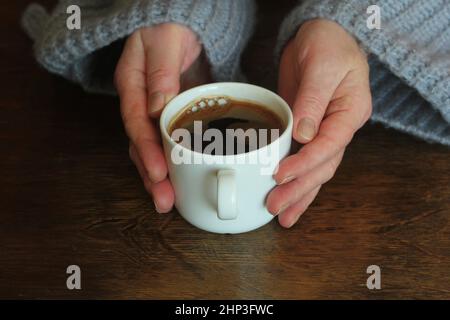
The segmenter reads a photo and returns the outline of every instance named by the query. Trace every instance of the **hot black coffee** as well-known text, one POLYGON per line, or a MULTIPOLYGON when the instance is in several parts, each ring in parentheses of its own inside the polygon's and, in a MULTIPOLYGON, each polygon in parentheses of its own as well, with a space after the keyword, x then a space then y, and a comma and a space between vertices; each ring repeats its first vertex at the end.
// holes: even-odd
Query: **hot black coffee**
POLYGON ((244 153, 260 148, 270 143, 282 133, 284 126, 282 119, 267 107, 252 102, 235 100, 225 97, 209 97, 191 103, 176 116, 169 125, 168 132, 173 137, 176 129, 182 129, 189 133, 190 141, 183 141, 187 137, 180 138, 180 135, 176 134, 175 141, 193 150, 214 155, 225 155, 244 153), (214 142, 218 147, 221 143, 223 148, 212 148, 210 144, 214 142), (195 139, 201 139, 201 143, 195 149, 195 139))

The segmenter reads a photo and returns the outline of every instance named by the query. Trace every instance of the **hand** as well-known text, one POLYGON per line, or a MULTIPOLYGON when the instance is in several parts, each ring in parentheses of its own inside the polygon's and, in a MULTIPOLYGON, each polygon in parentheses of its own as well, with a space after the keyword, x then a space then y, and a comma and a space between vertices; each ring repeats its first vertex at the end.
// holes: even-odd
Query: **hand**
POLYGON ((157 118, 166 104, 177 94, 184 83, 190 87, 207 81, 207 75, 203 78, 195 78, 191 74, 202 74, 196 70, 192 73, 190 69, 200 69, 199 64, 202 47, 195 33, 188 28, 181 25, 168 23, 141 29, 133 33, 128 39, 116 69, 115 80, 121 103, 121 113, 127 135, 130 139, 129 155, 137 168, 148 193, 152 195, 156 210, 161 213, 168 212, 172 209, 175 197, 173 189, 168 177, 168 170, 161 144, 158 126, 151 118, 157 118))
POLYGON ((274 177, 278 185, 269 195, 267 201, 268 210, 279 217, 279 221, 282 226, 288 228, 295 224, 301 215, 313 201, 322 185, 331 179, 341 161, 346 147, 355 133, 371 116, 371 96, 369 84, 369 70, 366 57, 354 39, 342 27, 331 21, 319 19, 303 23, 295 38, 288 43, 281 57, 279 76, 279 94, 292 106, 294 118, 293 138, 304 145, 297 153, 288 157, 282 161, 274 177))

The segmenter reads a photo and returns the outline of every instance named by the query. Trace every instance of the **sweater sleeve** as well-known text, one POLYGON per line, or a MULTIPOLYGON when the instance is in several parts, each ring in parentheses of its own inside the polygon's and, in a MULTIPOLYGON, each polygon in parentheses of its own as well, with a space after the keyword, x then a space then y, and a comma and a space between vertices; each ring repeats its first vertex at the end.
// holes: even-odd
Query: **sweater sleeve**
POLYGON ((199 37, 211 66, 212 77, 217 81, 240 80, 240 55, 252 32, 255 8, 253 0, 232 0, 226 1, 204 0, 86 0, 60 0, 51 13, 47 13, 41 5, 33 4, 26 9, 22 19, 22 26, 34 42, 34 50, 37 61, 49 71, 81 84, 88 91, 108 93, 114 93, 113 78, 114 70, 123 47, 123 39, 139 28, 169 22, 182 24, 192 29, 199 37), (66 8, 75 4, 81 8, 81 30, 69 30, 65 24, 69 15, 66 8))
POLYGON ((371 85, 374 109, 372 119, 429 141, 450 145, 450 0, 380 0, 375 2, 380 9, 381 29, 369 28, 367 19, 373 14, 368 12, 368 7, 375 3, 369 0, 304 0, 293 10, 283 22, 279 35, 277 50, 279 54, 289 39, 295 35, 299 27, 304 21, 316 18, 324 18, 337 22, 358 40, 369 55, 369 63, 371 67, 371 85))

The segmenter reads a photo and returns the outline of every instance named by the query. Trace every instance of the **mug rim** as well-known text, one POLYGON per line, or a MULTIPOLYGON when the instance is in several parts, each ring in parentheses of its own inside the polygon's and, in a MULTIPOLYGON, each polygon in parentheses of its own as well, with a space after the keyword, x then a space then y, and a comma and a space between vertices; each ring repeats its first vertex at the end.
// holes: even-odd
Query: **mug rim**
MULTIPOLYGON (((171 144, 172 147, 177 146, 183 150, 183 152, 188 152, 193 155, 197 155, 208 158, 217 159, 219 158, 226 159, 249 156, 264 151, 270 147, 275 143, 279 143, 282 138, 284 139, 286 135, 292 136, 293 117, 292 110, 284 99, 274 92, 263 87, 251 84, 238 82, 215 82, 194 87, 183 92, 174 97, 165 107, 159 119, 160 130, 164 139, 171 144), (214 86, 221 86, 223 85, 232 85, 246 87, 251 87, 251 88, 263 91, 275 98, 285 109, 287 116, 287 123, 283 132, 279 137, 270 143, 260 148, 247 152, 237 154, 221 155, 214 155, 202 153, 188 148, 174 141, 170 136, 164 122, 171 106, 176 104, 177 100, 183 97, 201 89, 214 86)), ((178 111, 182 110, 186 106, 182 106, 178 111)))

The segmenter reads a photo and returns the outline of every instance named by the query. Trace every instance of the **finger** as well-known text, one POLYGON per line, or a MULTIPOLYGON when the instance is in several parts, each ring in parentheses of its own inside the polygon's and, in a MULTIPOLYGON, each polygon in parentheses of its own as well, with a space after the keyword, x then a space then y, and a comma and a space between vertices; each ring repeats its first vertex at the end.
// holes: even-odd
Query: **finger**
POLYGON ((363 88, 352 88, 353 91, 360 92, 358 95, 346 95, 331 102, 329 106, 325 117, 321 124, 320 130, 315 139, 301 148, 299 152, 284 159, 281 163, 274 177, 278 184, 282 184, 292 180, 296 177, 301 176, 309 172, 318 166, 326 162, 347 146, 350 142, 354 134, 370 116, 371 105, 370 90, 363 88))
POLYGON ((183 65, 185 60, 186 50, 183 37, 184 33, 182 29, 178 26, 170 24, 165 24, 152 29, 147 29, 142 32, 142 37, 149 37, 144 40, 147 62, 146 67, 147 79, 146 79, 148 95, 148 114, 153 117, 157 117, 161 112, 164 107, 174 96, 178 94, 180 87, 180 77, 183 70, 183 65))
POLYGON ((161 182, 151 185, 151 193, 153 197, 155 208, 158 213, 167 213, 171 211, 173 207, 175 199, 174 191, 170 180, 167 178, 161 182))
POLYGON ((317 187, 326 183, 333 177, 343 157, 344 151, 342 150, 341 152, 329 161, 323 164, 307 174, 299 177, 288 183, 279 186, 270 192, 267 199, 267 208, 272 214, 277 215, 283 212, 289 207, 300 200, 317 187))
POLYGON ((320 55, 317 57, 304 59, 300 64, 299 72, 299 86, 293 106, 294 126, 294 139, 301 143, 307 143, 314 139, 319 129, 322 120, 335 91, 342 80, 345 76, 347 68, 338 63, 336 58, 320 55))
POLYGON ((140 159, 135 147, 132 144, 130 147, 130 157, 135 165, 140 175, 145 187, 146 191, 152 196, 156 211, 159 213, 164 213, 169 212, 172 208, 175 200, 174 193, 170 180, 166 179, 161 182, 154 184, 149 180, 145 173, 145 170, 141 160, 140 159))
POLYGON ((280 225, 286 228, 290 228, 297 222, 300 217, 308 208, 314 200, 320 190, 321 185, 313 190, 309 193, 303 198, 301 200, 290 207, 285 211, 278 216, 278 218, 280 225))
POLYGON ((154 183, 163 181, 167 175, 167 167, 162 148, 160 144, 159 133, 147 115, 146 104, 147 101, 144 70, 145 60, 144 48, 138 37, 135 33, 129 38, 117 67, 115 79, 117 89, 120 96, 121 106, 121 113, 127 134, 135 148, 142 162, 146 176, 154 183))

